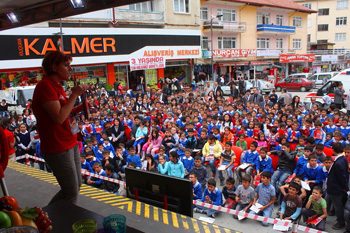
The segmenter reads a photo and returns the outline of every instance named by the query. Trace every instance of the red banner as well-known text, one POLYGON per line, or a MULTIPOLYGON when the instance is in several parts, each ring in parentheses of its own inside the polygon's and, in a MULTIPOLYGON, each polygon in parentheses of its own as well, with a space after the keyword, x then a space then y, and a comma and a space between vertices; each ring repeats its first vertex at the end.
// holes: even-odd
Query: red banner
POLYGON ((289 55, 281 54, 280 57, 280 63, 289 63, 306 62, 311 62, 315 61, 315 55, 311 54, 297 54, 289 55))
POLYGON ((213 50, 213 57, 216 58, 228 58, 245 57, 255 57, 257 52, 257 50, 255 49, 222 49, 218 50, 213 50))

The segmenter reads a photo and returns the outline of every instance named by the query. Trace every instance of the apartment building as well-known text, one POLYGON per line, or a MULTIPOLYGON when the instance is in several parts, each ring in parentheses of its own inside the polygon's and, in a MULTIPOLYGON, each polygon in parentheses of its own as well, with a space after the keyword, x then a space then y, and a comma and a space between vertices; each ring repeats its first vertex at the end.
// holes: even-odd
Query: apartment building
POLYGON ((310 53, 316 54, 316 60, 313 64, 314 69, 317 71, 328 71, 341 69, 349 67, 350 51, 350 45, 349 47, 350 37, 349 31, 350 29, 350 25, 347 19, 350 14, 349 1, 347 0, 312 0, 306 1, 300 0, 296 0, 296 2, 317 12, 316 14, 312 14, 308 16, 307 28, 308 48, 310 53))
POLYGON ((301 56, 306 54, 307 50, 307 19, 308 15, 316 12, 308 8, 299 4, 289 1, 253 0, 228 0, 224 1, 201 1, 202 38, 202 46, 205 62, 208 63, 211 54, 213 54, 214 62, 214 71, 219 74, 231 73, 235 70, 250 71, 245 73, 249 76, 253 76, 265 75, 269 73, 269 69, 281 66, 280 62, 288 64, 282 66, 286 68, 286 72, 296 72, 299 68, 308 67, 308 62, 313 59, 309 55, 301 56), (213 33, 213 37, 211 40, 211 33, 213 33))

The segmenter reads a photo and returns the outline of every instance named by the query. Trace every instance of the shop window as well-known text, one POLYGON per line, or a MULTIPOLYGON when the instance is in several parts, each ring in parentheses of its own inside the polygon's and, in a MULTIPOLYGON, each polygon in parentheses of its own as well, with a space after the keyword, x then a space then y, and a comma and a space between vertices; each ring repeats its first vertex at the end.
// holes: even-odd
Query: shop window
POLYGON ((129 87, 128 80, 128 66, 124 65, 115 65, 114 67, 116 79, 123 87, 129 87))
POLYGON ((189 0, 174 0, 174 12, 177 13, 190 13, 189 0))

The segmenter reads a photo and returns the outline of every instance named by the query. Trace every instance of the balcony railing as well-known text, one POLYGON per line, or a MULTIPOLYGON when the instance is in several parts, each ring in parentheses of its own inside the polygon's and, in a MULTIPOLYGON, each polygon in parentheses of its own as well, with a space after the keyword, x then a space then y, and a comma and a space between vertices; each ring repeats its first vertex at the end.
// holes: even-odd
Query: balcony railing
POLYGON ((164 12, 156 11, 138 11, 126 9, 120 9, 116 8, 115 11, 115 19, 117 20, 130 21, 139 21, 144 22, 142 21, 149 22, 164 22, 164 12))
POLYGON ((335 55, 350 54, 350 49, 332 49, 326 50, 327 49, 323 50, 310 50, 306 51, 310 54, 321 55, 335 55))
POLYGON ((258 24, 257 27, 257 32, 261 34, 295 34, 295 32, 296 28, 292 26, 282 26, 278 25, 262 24, 258 24))
MULTIPOLYGON (((245 32, 246 30, 246 23, 244 22, 233 22, 220 21, 216 22, 213 22, 212 27, 213 27, 213 31, 217 31, 238 32, 245 32)), ((205 21, 203 27, 205 29, 209 29, 210 31, 211 24, 210 26, 210 21, 205 21)))

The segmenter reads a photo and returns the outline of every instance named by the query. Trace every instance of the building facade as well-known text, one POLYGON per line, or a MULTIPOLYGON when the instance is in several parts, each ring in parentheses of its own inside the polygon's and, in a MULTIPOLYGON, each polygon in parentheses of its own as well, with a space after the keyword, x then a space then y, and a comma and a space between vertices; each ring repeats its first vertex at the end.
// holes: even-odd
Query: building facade
POLYGON ((307 28, 308 46, 309 53, 312 53, 316 55, 316 59, 313 65, 314 70, 318 72, 324 71, 324 72, 337 70, 346 68, 349 66, 350 42, 350 36, 349 34, 350 26, 347 19, 350 14, 349 4, 348 0, 311 0, 307 1, 297 0, 295 1, 317 12, 316 14, 312 14, 308 16, 307 28))

